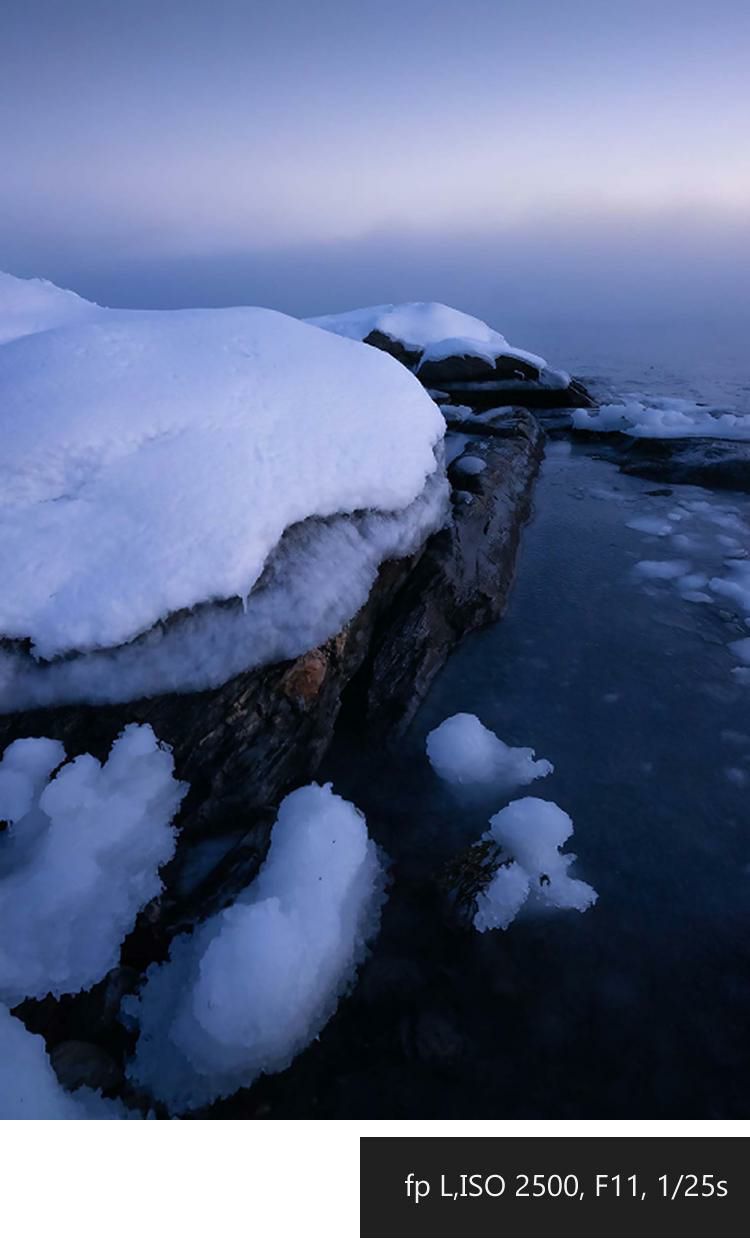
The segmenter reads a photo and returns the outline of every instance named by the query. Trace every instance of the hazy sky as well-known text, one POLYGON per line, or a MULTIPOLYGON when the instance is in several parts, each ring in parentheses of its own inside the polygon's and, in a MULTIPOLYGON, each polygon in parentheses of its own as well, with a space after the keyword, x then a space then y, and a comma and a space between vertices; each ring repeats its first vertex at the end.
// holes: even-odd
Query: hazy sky
POLYGON ((370 301, 437 296, 481 311, 501 298, 523 310, 544 301, 552 314, 568 304, 614 314, 646 298, 656 308, 679 308, 701 296, 718 307, 741 302, 750 273, 750 0, 380 0, 56 0, 1 0, 0 19, 0 266, 20 274, 44 274, 109 303, 162 305, 257 301, 307 313, 370 301))

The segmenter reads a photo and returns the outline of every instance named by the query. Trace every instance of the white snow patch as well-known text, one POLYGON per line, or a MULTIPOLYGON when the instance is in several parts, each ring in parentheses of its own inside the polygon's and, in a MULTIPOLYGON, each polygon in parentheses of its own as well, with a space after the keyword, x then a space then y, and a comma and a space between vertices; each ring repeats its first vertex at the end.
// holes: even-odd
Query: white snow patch
POLYGON ((750 440, 750 417, 734 414, 719 407, 702 405, 686 399, 655 396, 626 395, 621 403, 605 404, 596 409, 575 409, 572 415, 573 426, 578 429, 600 432, 618 431, 635 437, 660 438, 708 437, 735 440, 750 440))
POLYGON ((268 856, 256 880, 233 905, 173 942, 168 963, 151 966, 140 997, 126 1000, 123 1013, 141 1027, 135 1056, 128 1069, 131 1079, 166 1104, 172 1113, 201 1106, 250 1084, 260 1074, 281 1071, 321 1031, 350 985, 378 923, 385 876, 374 844, 369 840, 364 815, 330 789, 310 784, 283 800, 273 832, 268 856))
POLYGON ((562 853, 560 849, 573 832, 573 824, 569 816, 555 804, 532 796, 511 802, 491 819, 489 831, 483 837, 501 845, 513 862, 506 870, 506 877, 501 877, 502 867, 478 898, 474 926, 481 932, 489 928, 507 928, 525 901, 521 896, 523 886, 521 874, 525 876, 527 884, 527 897, 530 903, 560 909, 573 909, 583 913, 597 901, 597 893, 590 885, 569 875, 568 871, 575 858, 573 854, 562 853))
POLYGON ((461 713, 445 720, 427 736, 426 749, 429 761, 438 776, 449 783, 461 785, 492 784, 519 786, 550 774, 555 767, 545 759, 535 760, 535 752, 532 748, 510 747, 501 740, 474 715, 461 713))
POLYGON ((528 899, 530 888, 530 879, 528 873, 516 862, 499 866, 489 885, 477 896, 475 913, 473 921, 474 926, 480 933, 494 929, 506 930, 528 899))
POLYGON ((242 309, 108 313, 74 325, 31 334, 0 347, 0 424, 4 446, 0 463, 0 635, 30 641, 41 658, 122 645, 169 615, 208 601, 247 597, 286 528, 307 519, 359 512, 401 513, 416 501, 436 467, 435 449, 445 433, 444 418, 417 380, 389 357, 271 310, 242 309))
POLYGON ((63 1089, 57 1079, 47 1054, 43 1037, 28 1032, 20 1020, 11 1015, 6 1006, 0 1003, 0 1120, 19 1119, 33 1120, 112 1119, 131 1117, 120 1103, 106 1100, 98 1093, 82 1087, 71 1094, 63 1089))
POLYGON ((7 748, 0 763, 0 819, 11 823, 0 835, 0 1000, 12 1006, 25 998, 78 992, 96 983, 118 962, 120 945, 134 924, 139 911, 163 889, 158 870, 174 853, 175 835, 171 823, 187 788, 174 780, 172 755, 159 744, 150 727, 132 724, 117 739, 104 766, 90 755, 80 756, 49 777, 66 757, 62 744, 46 739, 20 739, 7 748))

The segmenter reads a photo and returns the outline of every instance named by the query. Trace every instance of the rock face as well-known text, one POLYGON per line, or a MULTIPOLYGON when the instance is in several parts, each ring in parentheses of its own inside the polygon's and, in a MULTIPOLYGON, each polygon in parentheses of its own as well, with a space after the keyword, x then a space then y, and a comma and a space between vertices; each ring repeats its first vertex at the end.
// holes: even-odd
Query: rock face
POLYGON ((438 670, 464 634, 498 618, 504 609, 511 586, 521 531, 529 510, 533 481, 542 456, 544 436, 537 421, 521 408, 491 425, 484 425, 450 466, 449 475, 454 485, 454 525, 434 536, 394 600, 385 623, 375 630, 364 672, 367 724, 374 730, 397 730, 409 722, 438 670), (461 463, 466 456, 486 466, 479 471, 462 472, 461 463))
POLYGON ((597 455, 618 465, 622 472, 669 484, 685 484, 750 493, 750 442, 695 437, 683 438, 652 438, 631 436, 618 431, 598 433, 586 430, 564 428, 573 438, 594 448, 597 455))

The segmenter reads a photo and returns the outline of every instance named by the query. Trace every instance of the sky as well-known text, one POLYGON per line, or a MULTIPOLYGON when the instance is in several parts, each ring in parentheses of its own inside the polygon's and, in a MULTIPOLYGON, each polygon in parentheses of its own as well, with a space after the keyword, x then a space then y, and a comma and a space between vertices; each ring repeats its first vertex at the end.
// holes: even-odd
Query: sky
POLYGON ((309 315, 379 301, 435 298, 484 314, 501 304, 518 314, 628 315, 636 308, 659 314, 731 312, 741 307, 750 273, 750 4, 745 0, 425 0, 267 0, 3 0, 0 10, 0 267, 20 275, 43 275, 108 304, 156 306, 258 303, 309 315))

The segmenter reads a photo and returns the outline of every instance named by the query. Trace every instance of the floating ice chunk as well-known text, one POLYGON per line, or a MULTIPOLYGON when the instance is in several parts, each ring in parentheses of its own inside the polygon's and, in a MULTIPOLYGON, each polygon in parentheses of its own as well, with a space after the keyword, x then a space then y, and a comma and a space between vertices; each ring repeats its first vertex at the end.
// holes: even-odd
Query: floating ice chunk
POLYGON ((685 575, 691 565, 686 561, 682 560, 646 561, 639 561, 634 568, 635 573, 641 577, 651 580, 670 580, 685 575))
POLYGON ((545 759, 535 760, 535 751, 530 748, 512 748, 503 742, 474 715, 462 713, 446 719, 427 736, 426 747, 428 760, 439 777, 450 783, 462 785, 493 784, 520 786, 551 773, 555 767, 545 759))
POLYGON ((476 910, 473 921, 474 927, 480 932, 495 929, 507 929, 528 898, 530 882, 528 874, 517 862, 500 865, 488 886, 476 898, 476 910))
POLYGON ((511 855, 529 875, 531 896, 537 900, 561 908, 574 908, 583 912, 597 900, 596 892, 587 883, 568 877, 568 868, 575 858, 560 852, 562 846, 573 833, 573 824, 570 816, 554 803, 533 797, 527 797, 511 803, 491 819, 489 835, 511 855))
POLYGON ((733 654, 744 664, 750 665, 750 637, 740 639, 730 643, 729 647, 733 654))
POLYGON ((627 527, 634 530, 648 534, 662 537, 672 533, 672 526, 668 521, 658 517, 642 516, 644 517, 637 517, 627 522, 627 527))
POLYGON ((703 588, 707 583, 708 577, 703 573, 695 572, 697 573, 690 573, 678 579, 677 583, 680 589, 693 590, 698 590, 703 588))
POLYGON ((201 1106, 251 1083, 259 1074, 281 1071, 321 1031, 350 985, 378 923, 385 876, 374 844, 369 840, 364 815, 330 789, 312 784, 289 795, 280 806, 267 859, 256 880, 233 905, 172 943, 168 963, 151 966, 141 995, 124 1003, 124 1015, 138 1024, 141 1034, 128 1072, 132 1080, 163 1102, 172 1113, 201 1106))
POLYGON ((750 562, 739 560, 733 562, 728 574, 724 577, 714 577, 709 582, 709 587, 712 591, 730 599, 738 604, 743 613, 750 607, 750 562))
POLYGON ((158 870, 173 854, 176 836, 171 824, 186 789, 174 779, 172 755, 158 743, 150 727, 130 725, 115 742, 105 766, 87 754, 63 766, 49 782, 49 775, 65 756, 63 746, 47 739, 19 740, 7 749, 0 764, 0 815, 12 824, 0 834, 0 1000, 13 1006, 24 998, 77 992, 96 983, 118 962, 120 945, 133 926, 139 910, 163 889, 158 870))
POLYGON ((569 816, 556 804, 533 797, 528 797, 512 802, 491 819, 489 832, 483 837, 499 844, 512 864, 500 868, 478 899, 474 925, 480 932, 493 927, 507 928, 525 901, 559 909, 571 909, 583 912, 595 903, 598 897, 596 891, 588 884, 569 875, 568 870, 576 857, 560 852, 561 847, 573 833, 573 824, 569 816), (526 893, 522 896, 522 874, 526 881, 526 893))
POLYGON ((737 682, 743 686, 750 686, 750 667, 738 667, 733 669, 732 673, 737 682))
POLYGON ((0 1003, 0 1120, 13 1119, 114 1119, 130 1117, 120 1103, 105 1100, 100 1094, 84 1088, 72 1093, 65 1091, 58 1081, 47 1054, 43 1037, 28 1032, 20 1020, 12 1016, 7 1007, 0 1003))

